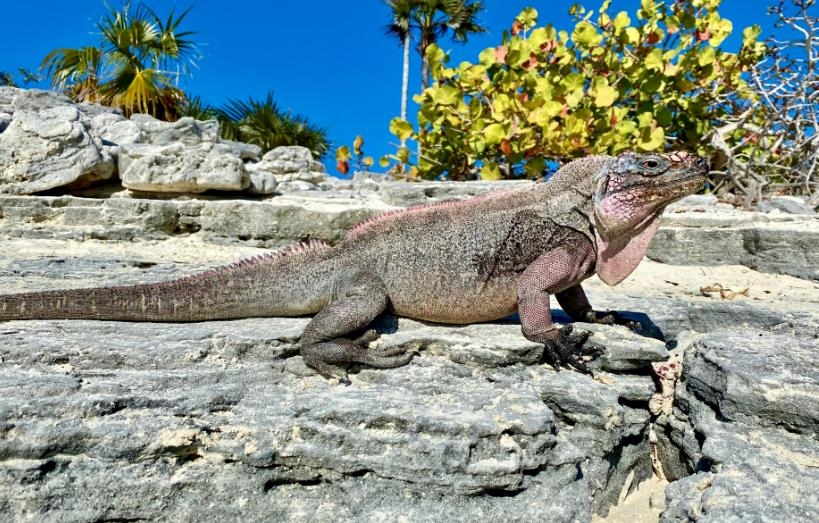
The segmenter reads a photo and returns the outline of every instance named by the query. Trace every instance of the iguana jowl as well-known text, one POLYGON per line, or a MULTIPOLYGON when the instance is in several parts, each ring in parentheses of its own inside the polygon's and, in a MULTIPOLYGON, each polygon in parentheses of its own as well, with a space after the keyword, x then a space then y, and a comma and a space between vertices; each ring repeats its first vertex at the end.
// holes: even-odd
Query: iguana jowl
POLYGON ((302 244, 195 275, 158 283, 0 295, 0 320, 27 319, 84 319, 173 322, 314 314, 299 342, 304 361, 323 375, 347 379, 341 364, 353 361, 384 368, 406 364, 413 354, 366 348, 375 335, 365 328, 384 311, 427 321, 462 324, 500 319, 519 311, 524 337, 545 344, 545 360, 554 366, 570 365, 585 371, 583 343, 587 335, 572 333, 571 325, 558 329, 552 322, 549 298, 551 293, 574 321, 622 323, 617 314, 593 311, 579 283, 595 273, 610 286, 620 282, 637 267, 657 229, 664 206, 702 187, 708 166, 702 158, 683 151, 664 154, 626 153, 616 157, 592 156, 571 162, 559 170, 550 182, 520 189, 387 213, 361 222, 335 248, 318 241, 302 244))

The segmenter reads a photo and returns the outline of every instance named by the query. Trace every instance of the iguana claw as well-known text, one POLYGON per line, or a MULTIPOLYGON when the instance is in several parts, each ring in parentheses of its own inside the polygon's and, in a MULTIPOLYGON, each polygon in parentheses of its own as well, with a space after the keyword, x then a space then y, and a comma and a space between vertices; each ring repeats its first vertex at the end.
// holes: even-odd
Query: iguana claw
POLYGON ((598 356, 603 352, 603 348, 596 344, 586 343, 590 333, 586 332, 574 333, 573 325, 567 325, 561 328, 553 330, 543 334, 538 341, 544 344, 544 352, 543 359, 558 372, 561 366, 572 367, 584 373, 591 372, 587 365, 587 361, 598 356))

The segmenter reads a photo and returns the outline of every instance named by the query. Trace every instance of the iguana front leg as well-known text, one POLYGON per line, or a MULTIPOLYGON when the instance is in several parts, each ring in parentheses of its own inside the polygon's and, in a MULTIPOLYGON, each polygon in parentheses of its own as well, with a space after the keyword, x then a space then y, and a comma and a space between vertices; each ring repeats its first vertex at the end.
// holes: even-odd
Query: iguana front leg
POLYGON ((562 366, 571 366, 583 372, 589 372, 583 357, 589 356, 594 357, 600 353, 600 347, 584 345, 589 333, 574 333, 571 324, 559 329, 553 324, 549 302, 549 293, 559 293, 569 288, 575 287, 579 288, 578 282, 584 279, 594 270, 594 252, 590 243, 585 241, 570 247, 553 249, 539 257, 524 270, 518 283, 518 309, 521 320, 522 332, 527 339, 544 344, 544 359, 557 370, 562 366))
POLYGON ((555 293, 555 297, 563 310, 570 316, 573 321, 580 322, 614 325, 623 325, 632 330, 637 330, 639 327, 639 323, 625 318, 615 311, 608 311, 604 312, 593 310, 581 285, 578 283, 562 291, 555 293))
POLYGON ((369 349, 366 345, 378 337, 374 330, 367 331, 353 340, 347 336, 361 331, 386 309, 389 299, 384 284, 375 274, 365 271, 341 273, 335 280, 329 303, 308 323, 299 341, 301 355, 305 363, 327 378, 336 377, 343 383, 350 384, 346 371, 338 365, 355 362, 379 368, 391 368, 407 364, 415 354, 392 350, 386 352, 369 349))

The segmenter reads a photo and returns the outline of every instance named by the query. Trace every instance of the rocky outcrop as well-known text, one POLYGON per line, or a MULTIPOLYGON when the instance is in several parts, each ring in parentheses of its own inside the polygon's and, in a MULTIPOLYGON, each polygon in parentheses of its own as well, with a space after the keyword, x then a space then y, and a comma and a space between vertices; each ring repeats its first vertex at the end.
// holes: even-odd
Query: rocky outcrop
POLYGON ((129 120, 113 109, 89 104, 75 104, 66 97, 54 92, 0 87, 0 194, 33 194, 57 188, 73 191, 110 179, 119 179, 122 187, 136 191, 181 194, 199 193, 209 191, 247 192, 256 195, 273 194, 279 181, 296 183, 295 189, 312 188, 326 178, 323 165, 312 158, 310 151, 302 147, 287 147, 274 149, 261 158, 261 150, 258 146, 223 140, 219 137, 217 121, 201 122, 187 116, 171 123, 157 120, 147 115, 134 114, 129 120), (310 186, 299 187, 302 182, 310 186))
MULTIPOLYGON (((298 521, 363 520, 383 518, 472 520, 482 517, 583 521, 602 513, 651 473, 652 445, 669 480, 664 520, 723 521, 732 517, 815 516, 816 425, 817 370, 810 357, 819 331, 819 287, 808 281, 747 270, 749 294, 728 302, 699 294, 698 286, 733 277, 704 267, 668 266, 645 260, 636 274, 614 289, 590 280, 587 290, 596 307, 617 309, 647 325, 646 334, 665 337, 665 343, 615 327, 581 325, 606 352, 592 365, 594 376, 555 371, 539 362, 543 348, 522 338, 517 321, 467 326, 439 326, 388 317, 378 325, 381 345, 403 345, 419 352, 409 366, 392 370, 352 369, 352 386, 344 387, 321 378, 303 364, 294 344, 308 319, 261 319, 169 325, 66 321, 5 322, 0 333, 0 519, 47 517, 81 520, 120 519, 282 519, 298 521), (667 347, 683 354, 684 368, 671 411, 657 415, 648 410, 657 386, 649 368, 668 356, 667 347)), ((165 201, 6 197, 1 200, 0 236, 7 254, 0 258, 0 288, 7 292, 167 279, 259 252, 252 239, 231 238, 214 224, 228 216, 240 223, 277 221, 288 234, 304 234, 262 202, 165 201)), ((333 224, 356 218, 328 208, 327 199, 310 211, 332 237, 333 224)))
POLYGON ((661 521, 819 521, 819 506, 816 495, 819 484, 819 371, 815 355, 819 342, 819 322, 780 324, 770 332, 726 329, 696 337, 686 350, 682 377, 676 392, 676 405, 672 413, 658 417, 657 427, 668 475, 675 480, 667 489, 669 504, 661 521))
POLYGON ((104 150, 101 140, 89 132, 89 119, 73 107, 67 105, 39 110, 16 109, 0 134, 0 186, 3 192, 14 194, 28 194, 67 185, 83 186, 112 177, 115 166, 110 155, 104 150))

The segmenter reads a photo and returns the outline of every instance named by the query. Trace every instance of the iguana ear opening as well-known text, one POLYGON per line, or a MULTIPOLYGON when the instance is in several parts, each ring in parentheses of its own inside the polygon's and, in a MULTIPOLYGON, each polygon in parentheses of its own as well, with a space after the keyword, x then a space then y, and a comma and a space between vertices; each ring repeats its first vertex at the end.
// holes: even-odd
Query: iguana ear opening
POLYGON ((637 266, 647 251, 650 242, 655 235, 659 226, 661 213, 657 213, 640 231, 633 235, 605 239, 595 230, 597 252, 596 273, 607 285, 616 285, 625 279, 637 266))

